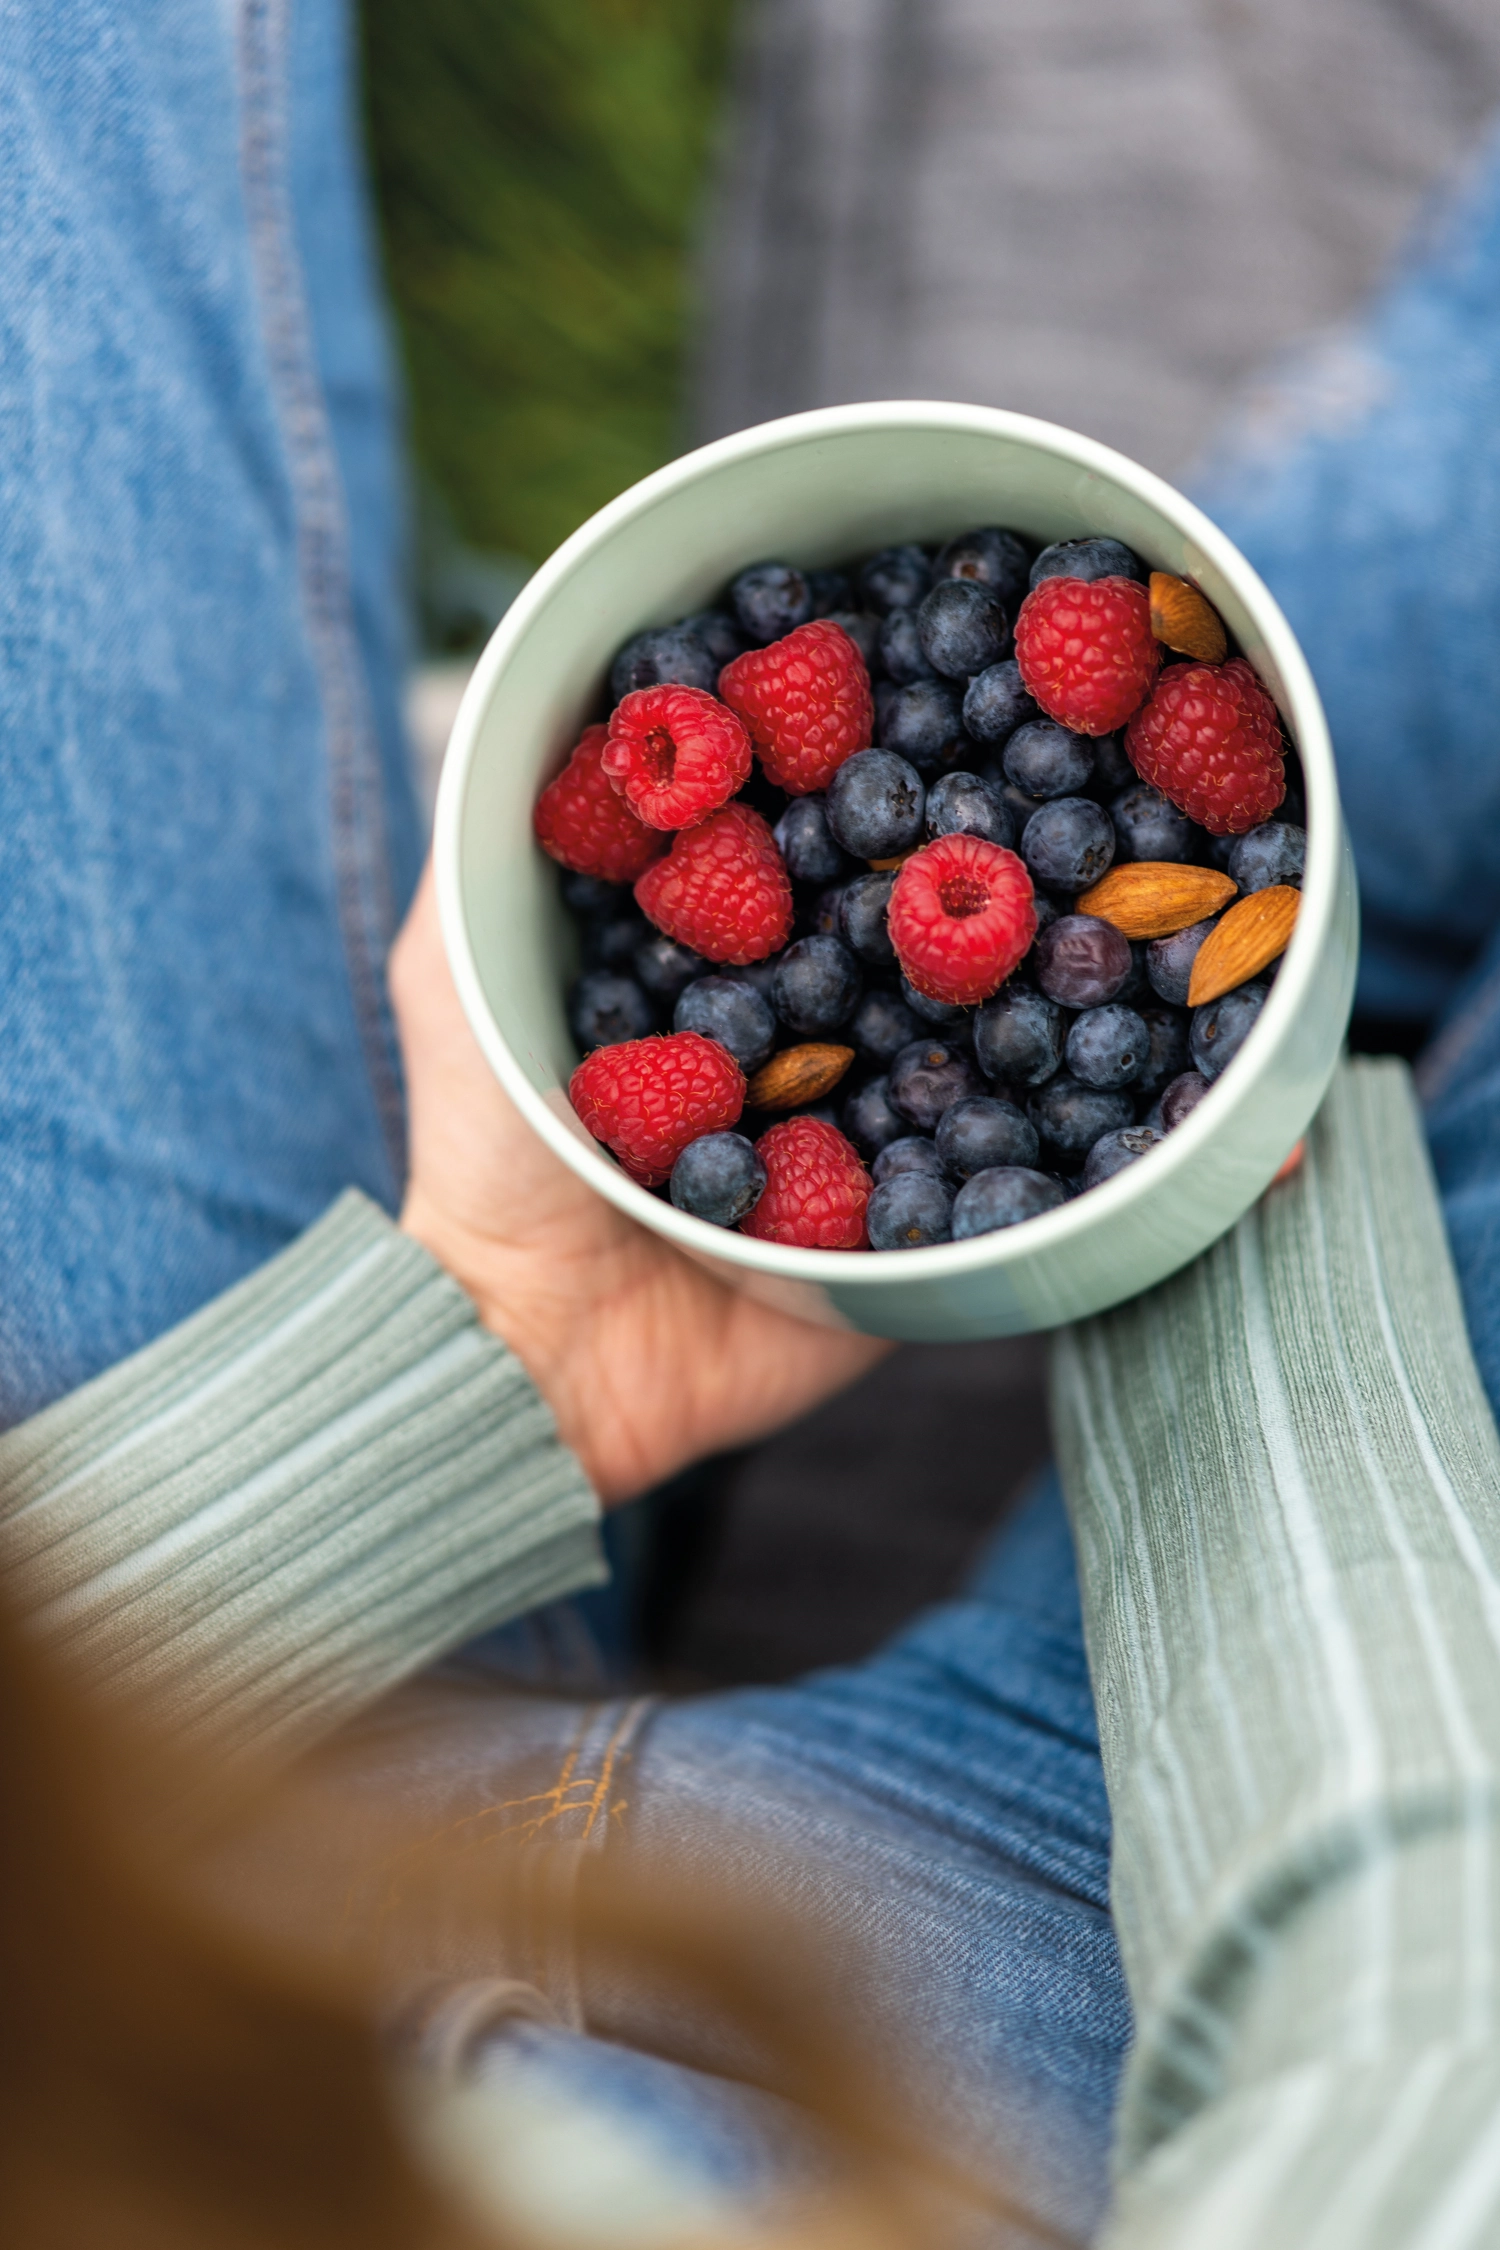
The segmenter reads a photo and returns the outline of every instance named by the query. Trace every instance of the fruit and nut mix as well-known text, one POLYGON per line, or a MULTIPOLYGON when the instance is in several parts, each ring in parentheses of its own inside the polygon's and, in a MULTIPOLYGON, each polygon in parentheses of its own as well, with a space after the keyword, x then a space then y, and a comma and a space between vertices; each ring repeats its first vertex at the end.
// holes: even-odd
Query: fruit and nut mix
POLYGON ((584 958, 568 1006, 582 1057, 569 1086, 578 1116, 633 1177, 704 1223, 784 1244, 838 1251, 927 1247, 1026 1222, 1148 1158, 1226 1070, 1253 1026, 1295 923, 1306 848, 1300 781, 1273 702, 1202 592, 1103 535, 1043 547, 1004 527, 979 527, 935 550, 904 543, 843 572, 760 562, 734 580, 721 607, 633 637, 612 663, 608 722, 590 726, 535 808, 537 840, 561 867, 584 958))

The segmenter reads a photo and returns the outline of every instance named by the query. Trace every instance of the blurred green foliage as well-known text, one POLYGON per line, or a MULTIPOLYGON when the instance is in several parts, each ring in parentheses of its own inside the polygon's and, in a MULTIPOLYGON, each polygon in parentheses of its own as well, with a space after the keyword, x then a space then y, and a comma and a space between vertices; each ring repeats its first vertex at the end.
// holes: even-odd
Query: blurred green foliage
POLYGON ((677 450, 695 240, 723 80, 734 0, 363 0, 365 80, 372 159, 389 282, 404 343, 414 443, 420 467, 461 540, 472 548, 538 561, 592 510, 677 450))

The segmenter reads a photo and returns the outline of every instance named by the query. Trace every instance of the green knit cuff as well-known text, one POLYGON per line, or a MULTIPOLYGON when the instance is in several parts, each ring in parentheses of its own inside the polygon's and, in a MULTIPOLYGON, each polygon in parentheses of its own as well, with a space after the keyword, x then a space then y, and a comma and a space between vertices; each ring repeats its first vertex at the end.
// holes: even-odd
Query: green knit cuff
POLYGON ((290 1249, 145 1349, 0 1438, 0 1544, 13 1592, 78 1673, 102 1687, 144 1696, 179 1729, 232 1748, 300 1747, 467 1637, 536 1605, 604 1579, 596 1498, 519 1360, 484 1330, 462 1289, 364 1197, 350 1191, 290 1249))

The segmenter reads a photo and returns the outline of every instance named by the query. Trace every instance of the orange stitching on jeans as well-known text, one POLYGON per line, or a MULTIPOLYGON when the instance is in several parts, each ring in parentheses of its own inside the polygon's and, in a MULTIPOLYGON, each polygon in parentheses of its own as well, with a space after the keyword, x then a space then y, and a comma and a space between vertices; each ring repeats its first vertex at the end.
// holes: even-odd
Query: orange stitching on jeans
MULTIPOLYGON (((583 1833, 577 1842, 590 1842, 600 1814, 604 1809, 621 1756, 621 1740, 634 1723, 640 1705, 632 1701, 621 1714, 605 1745, 597 1777, 576 1772, 589 1722, 585 1718, 563 1760, 557 1780, 549 1789, 485 1805, 460 1817, 400 1850, 385 1866, 386 1894, 374 1913, 379 1922, 396 1913, 404 1896, 398 1873, 404 1862, 464 1835, 464 1848, 478 1847, 494 1840, 492 1832, 476 1833, 482 1825, 503 1820, 504 1816, 534 1805, 548 1808, 515 1828, 499 1830, 519 1843, 532 1841, 565 1814, 576 1811, 584 1815, 583 1833), (580 1790, 589 1792, 581 1801, 573 1795, 580 1790)), ((625 1799, 609 1807, 608 1819, 613 1823, 625 1810, 625 1799)))

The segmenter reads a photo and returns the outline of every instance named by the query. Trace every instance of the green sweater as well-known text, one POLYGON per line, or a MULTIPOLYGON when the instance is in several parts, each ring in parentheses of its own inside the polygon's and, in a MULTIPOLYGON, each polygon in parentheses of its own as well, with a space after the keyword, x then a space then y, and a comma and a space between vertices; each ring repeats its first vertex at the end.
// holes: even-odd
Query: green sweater
POLYGON ((1308 1163, 1196 1265, 1141 1300, 1065 1336, 1055 1356, 1055 1422, 1080 1559, 1085 1620, 1114 1826, 1113 1904, 1138 2027, 1118 2124, 1119 2200, 1109 2250, 1464 2250, 1500 2240, 1500 1442, 1473 1362, 1410 1082, 1401 1065, 1360 1063, 1341 1071, 1310 1141, 1308 1163))
POLYGON ((470 1300, 430 1257, 360 1194, 349 1192, 294 1246, 167 1335, 0 1439, 0 1555, 20 1599, 81 1675, 109 1689, 147 1696, 189 1735, 226 1750, 280 1753, 304 1746, 473 1633, 604 1577, 596 1498, 518 1360, 480 1325, 470 1300))

